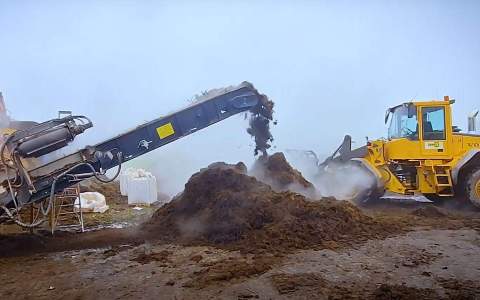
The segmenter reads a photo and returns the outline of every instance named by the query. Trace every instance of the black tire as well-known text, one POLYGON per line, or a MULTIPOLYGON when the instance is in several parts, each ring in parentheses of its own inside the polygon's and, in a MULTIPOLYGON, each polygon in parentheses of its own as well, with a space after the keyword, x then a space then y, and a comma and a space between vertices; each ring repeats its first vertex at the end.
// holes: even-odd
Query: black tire
POLYGON ((366 206, 373 205, 377 203, 380 197, 381 197, 385 194, 385 190, 383 187, 381 188, 378 187, 376 181, 376 177, 366 168, 362 165, 358 164, 359 167, 362 168, 371 179, 371 184, 369 187, 365 187, 361 192, 354 197, 353 201, 356 205, 361 206, 366 206))
POLYGON ((384 189, 380 189, 376 186, 372 186, 365 194, 364 193, 360 199, 360 197, 354 200, 356 204, 357 205, 361 207, 368 207, 377 205, 382 203, 383 201, 379 198, 381 197, 385 194, 385 190, 384 189))
POLYGON ((466 197, 475 207, 480 208, 480 168, 478 168, 474 170, 467 176, 465 184, 465 195, 466 197))
POLYGON ((371 203, 374 197, 372 197, 372 195, 374 192, 374 188, 372 187, 368 188, 367 188, 358 193, 352 200, 353 204, 354 203, 358 206, 366 206, 371 203))

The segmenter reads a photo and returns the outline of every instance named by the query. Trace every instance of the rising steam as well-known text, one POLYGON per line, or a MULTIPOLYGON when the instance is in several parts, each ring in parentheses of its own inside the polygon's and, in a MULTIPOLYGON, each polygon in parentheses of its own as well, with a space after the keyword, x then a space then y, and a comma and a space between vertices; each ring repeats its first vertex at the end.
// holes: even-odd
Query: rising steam
POLYGON ((317 188, 319 195, 323 197, 333 197, 338 200, 351 200, 357 198, 360 194, 365 193, 375 185, 374 177, 366 170, 357 164, 348 163, 346 164, 329 166, 325 171, 321 171, 313 178, 313 182, 317 188))
POLYGON ((312 151, 287 151, 289 162, 296 168, 302 172, 306 179, 313 183, 316 189, 316 194, 315 198, 331 197, 340 200, 351 200, 362 193, 366 192, 375 185, 375 180, 369 172, 360 166, 353 163, 330 165, 326 168, 319 168, 319 162, 316 155, 311 155, 312 151))

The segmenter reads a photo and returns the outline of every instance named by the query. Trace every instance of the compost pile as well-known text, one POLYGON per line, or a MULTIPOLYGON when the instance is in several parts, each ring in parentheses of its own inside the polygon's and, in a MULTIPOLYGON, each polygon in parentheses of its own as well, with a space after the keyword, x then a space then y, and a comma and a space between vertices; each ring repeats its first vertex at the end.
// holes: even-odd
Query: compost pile
POLYGON ((144 225, 146 232, 164 241, 190 245, 203 244, 239 250, 248 253, 288 253, 295 249, 317 248, 333 248, 371 238, 385 236, 399 229, 394 226, 389 226, 363 214, 359 209, 347 202, 324 199, 317 201, 308 201, 304 196, 291 192, 276 192, 269 186, 246 174, 246 167, 241 163, 234 165, 227 165, 223 163, 217 163, 193 175, 186 185, 184 192, 156 212, 148 223, 144 225))
POLYGON ((428 205, 419 208, 413 211, 412 214, 419 217, 434 218, 442 218, 447 216, 447 214, 440 209, 432 205, 428 205))
POLYGON ((259 180, 271 186, 276 191, 292 191, 300 193, 306 196, 313 197, 316 193, 314 185, 305 179, 301 173, 292 167, 286 159, 283 153, 278 152, 270 156, 261 156, 255 163, 250 173, 259 180))

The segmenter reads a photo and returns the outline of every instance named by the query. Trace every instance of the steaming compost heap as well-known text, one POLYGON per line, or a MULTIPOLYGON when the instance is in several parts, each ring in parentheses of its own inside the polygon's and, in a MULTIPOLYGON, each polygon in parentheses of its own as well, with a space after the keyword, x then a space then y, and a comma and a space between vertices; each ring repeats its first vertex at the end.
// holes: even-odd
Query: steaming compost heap
POLYGON ((145 226, 147 231, 167 241, 188 244, 210 244, 237 249, 247 252, 262 252, 285 253, 295 249, 322 247, 334 248, 338 245, 385 235, 398 229, 383 224, 364 214, 355 206, 347 202, 324 199, 320 201, 308 201, 304 196, 291 192, 276 192, 269 186, 246 174, 246 169, 243 163, 232 165, 217 163, 193 175, 185 186, 185 190, 170 203, 159 209, 145 226))
POLYGON ((313 196, 315 193, 315 188, 312 183, 306 180, 300 172, 292 167, 286 159, 283 153, 278 152, 270 156, 261 156, 255 163, 250 173, 259 180, 271 186, 276 191, 289 191, 287 190, 298 192, 304 195, 309 195, 313 196))

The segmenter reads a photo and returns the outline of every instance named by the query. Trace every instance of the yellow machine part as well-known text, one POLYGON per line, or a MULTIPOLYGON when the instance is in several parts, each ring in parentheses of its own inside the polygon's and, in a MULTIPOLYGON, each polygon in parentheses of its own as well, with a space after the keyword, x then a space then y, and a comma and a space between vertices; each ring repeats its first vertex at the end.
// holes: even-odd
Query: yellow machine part
MULTIPOLYGON (((15 129, 9 128, 0 128, 0 148, 2 144, 3 145, 4 142, 6 137, 16 131, 15 129)), ((0 165, 2 165, 1 159, 0 161, 0 165)))
POLYGON ((476 183, 475 188, 475 192, 476 196, 480 198, 480 181, 476 183))
POLYGON ((2 136, 9 135, 16 131, 15 129, 11 128, 0 128, 0 135, 2 136))
MULTIPOLYGON (((402 194, 420 193, 425 194, 435 194, 439 196, 453 196, 455 188, 452 178, 452 170, 472 149, 480 149, 480 136, 471 135, 453 132, 452 122, 451 101, 447 96, 443 101, 436 101, 414 102, 418 122, 417 129, 417 136, 413 138, 391 138, 387 140, 376 140, 368 143, 368 153, 364 159, 381 174, 381 178, 386 191, 402 194), (427 126, 422 113, 430 108, 440 108, 444 108, 444 139, 438 140, 424 140, 424 126, 427 126), (410 182, 404 179, 402 180, 395 174, 394 169, 398 166, 415 169, 416 178, 410 182)), ((480 196, 480 181, 476 186, 476 191, 480 196)))

